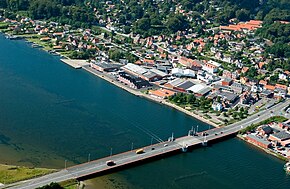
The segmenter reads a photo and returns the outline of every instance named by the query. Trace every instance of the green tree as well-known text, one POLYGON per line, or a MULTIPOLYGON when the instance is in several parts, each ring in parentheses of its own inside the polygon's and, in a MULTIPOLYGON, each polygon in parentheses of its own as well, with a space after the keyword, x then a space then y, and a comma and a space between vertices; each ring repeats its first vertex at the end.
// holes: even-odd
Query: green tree
POLYGON ((115 61, 119 61, 119 59, 124 58, 124 53, 122 51, 115 49, 111 49, 109 52, 109 58, 115 61))
POLYGON ((166 28, 167 26, 168 30, 174 33, 178 31, 182 31, 186 30, 189 26, 188 22, 184 16, 180 15, 171 15, 168 19, 166 23, 166 28))
POLYGON ((238 20, 242 21, 246 21, 249 20, 250 16, 250 12, 249 11, 245 9, 240 9, 242 10, 237 10, 236 12, 236 16, 238 20))

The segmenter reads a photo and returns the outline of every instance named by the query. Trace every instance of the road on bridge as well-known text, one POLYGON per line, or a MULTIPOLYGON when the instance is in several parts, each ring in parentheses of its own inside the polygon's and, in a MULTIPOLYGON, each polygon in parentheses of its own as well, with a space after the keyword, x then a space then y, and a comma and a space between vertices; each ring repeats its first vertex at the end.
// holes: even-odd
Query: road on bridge
MULTIPOLYGON (((286 100, 268 109, 252 115, 245 119, 241 121, 222 128, 217 128, 211 129, 206 131, 208 135, 203 137, 200 133, 196 136, 187 136, 178 138, 171 142, 165 142, 152 145, 144 147, 144 153, 140 154, 136 154, 134 150, 122 153, 89 162, 64 169, 58 172, 47 175, 37 178, 29 180, 16 183, 12 185, 8 185, 1 188, 22 189, 28 189, 40 187, 51 183, 52 182, 60 182, 65 181, 71 179, 75 179, 80 178, 84 176, 96 173, 100 173, 107 170, 147 159, 181 149, 184 145, 191 146, 201 144, 206 141, 209 141, 236 133, 240 130, 248 126, 269 118, 274 115, 280 115, 284 113, 283 110, 290 104, 290 100, 286 100), (109 160, 112 160, 117 164, 113 166, 108 166, 105 162, 109 160)), ((289 117, 287 113, 285 116, 289 117)))

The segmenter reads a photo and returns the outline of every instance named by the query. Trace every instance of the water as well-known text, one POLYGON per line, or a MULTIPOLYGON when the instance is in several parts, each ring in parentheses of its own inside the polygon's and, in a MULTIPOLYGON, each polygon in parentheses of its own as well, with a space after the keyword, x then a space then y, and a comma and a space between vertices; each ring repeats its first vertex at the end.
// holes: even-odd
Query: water
MULTIPOLYGON (((153 133, 165 141, 174 132, 175 136, 184 136, 191 127, 199 124, 199 129, 208 129, 208 125, 172 109, 132 95, 82 70, 75 70, 60 62, 58 57, 54 57, 41 50, 32 48, 23 41, 9 41, 0 35, 0 163, 56 168, 63 168, 65 159, 69 160, 69 165, 87 161, 88 155, 93 159, 109 155, 112 147, 114 153, 122 152, 131 149, 132 142, 135 148, 150 144, 153 133)), ((290 178, 286 176, 282 169, 284 163, 237 139, 232 139, 207 148, 201 148, 188 153, 178 155, 152 162, 116 173, 91 180, 93 187, 98 187, 102 184, 107 183, 104 187, 127 188, 267 188, 290 188, 290 178)))

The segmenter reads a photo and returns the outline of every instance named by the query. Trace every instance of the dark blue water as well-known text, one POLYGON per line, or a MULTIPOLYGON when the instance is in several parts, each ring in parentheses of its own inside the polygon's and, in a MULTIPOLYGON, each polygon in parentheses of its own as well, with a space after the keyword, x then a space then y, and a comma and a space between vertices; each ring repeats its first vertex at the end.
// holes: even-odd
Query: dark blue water
MULTIPOLYGON (((76 70, 60 62, 58 57, 54 57, 41 50, 32 48, 23 41, 9 41, 0 35, 0 163, 58 168, 63 168, 65 158, 72 164, 87 161, 88 153, 94 159, 109 155, 111 147, 114 153, 129 150, 133 141, 135 148, 150 144, 152 133, 165 141, 174 132, 176 136, 186 135, 191 126, 199 125, 199 129, 207 129, 208 125, 172 109, 132 95, 82 70, 76 70)), ((174 156, 96 179, 92 182, 103 180, 116 187, 123 188, 259 188, 290 188, 290 178, 285 175, 282 169, 283 163, 237 139, 232 139, 207 148, 201 148, 189 153, 174 156), (122 180, 122 184, 116 184, 117 180, 122 180)))

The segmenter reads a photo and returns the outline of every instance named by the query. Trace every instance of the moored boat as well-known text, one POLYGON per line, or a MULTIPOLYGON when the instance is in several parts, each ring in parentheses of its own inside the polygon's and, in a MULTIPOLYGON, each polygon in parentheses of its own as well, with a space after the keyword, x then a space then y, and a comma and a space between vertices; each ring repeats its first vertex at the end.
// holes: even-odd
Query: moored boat
POLYGON ((284 165, 284 169, 287 174, 290 174, 290 162, 288 162, 284 165))

